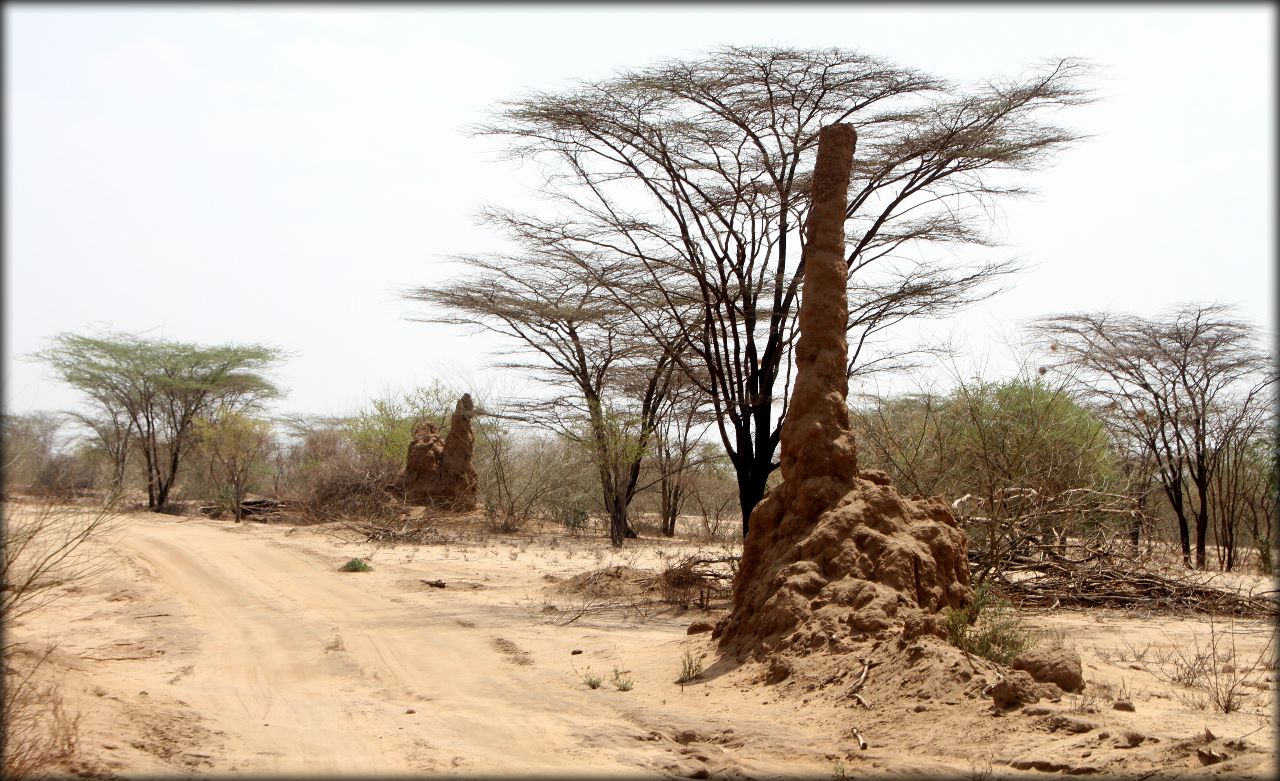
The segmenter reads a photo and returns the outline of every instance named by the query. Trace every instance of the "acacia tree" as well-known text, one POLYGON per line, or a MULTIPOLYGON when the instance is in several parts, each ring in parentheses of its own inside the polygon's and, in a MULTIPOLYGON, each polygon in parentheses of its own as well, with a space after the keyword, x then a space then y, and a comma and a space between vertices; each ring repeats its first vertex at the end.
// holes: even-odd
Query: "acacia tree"
POLYGON ((84 393, 98 418, 127 420, 145 461, 149 510, 161 511, 166 505, 197 419, 217 407, 245 410, 279 393, 262 373, 283 359, 282 351, 259 345, 233 345, 205 346, 161 339, 146 339, 126 333, 110 333, 93 336, 65 333, 52 337, 50 346, 32 357, 47 364, 60 379, 84 393))
POLYGON ((694 384, 682 375, 677 377, 658 416, 655 429, 652 461, 658 477, 651 483, 657 485, 659 496, 659 524, 662 535, 669 537, 674 536, 678 518, 692 488, 693 472, 701 462, 698 453, 702 434, 711 423, 705 407, 705 399, 694 384))
POLYGON ((1238 544, 1241 531, 1247 535, 1246 542, 1255 545, 1262 559, 1262 568, 1269 573, 1269 562, 1274 520, 1280 499, 1276 490, 1277 457, 1275 447, 1275 411, 1271 405, 1258 404, 1248 411, 1239 425, 1224 438, 1219 448, 1217 466, 1210 483, 1211 524, 1216 544, 1219 568, 1230 572, 1239 561, 1238 544))
POLYGON ((243 503, 254 475, 265 467, 262 457, 272 442, 272 427, 268 421, 254 418, 234 408, 221 408, 196 421, 195 432, 208 456, 210 477, 214 485, 222 491, 231 507, 236 523, 240 523, 243 516, 243 503))
POLYGON ((91 414, 71 410, 67 414, 91 432, 93 447, 100 452, 109 464, 110 472, 108 483, 108 495, 117 498, 124 494, 126 470, 132 442, 132 424, 122 410, 97 410, 91 414))
POLYGON ((23 415, 7 414, 0 416, 0 443, 3 447, 3 455, 0 464, 3 474, 5 492, 20 487, 27 487, 35 482, 37 478, 58 455, 59 443, 59 432, 63 424, 62 417, 54 413, 41 411, 23 415))
POLYGON ((443 311, 416 318, 423 321, 473 325, 513 339, 518 349, 534 353, 537 359, 508 362, 504 366, 524 371, 561 392, 551 399, 522 404, 525 420, 587 445, 596 464, 613 545, 621 545, 624 538, 637 536, 628 523, 628 509, 636 493, 641 466, 677 365, 671 353, 638 337, 630 314, 616 303, 597 282, 586 278, 556 255, 535 251, 519 257, 466 256, 459 259, 471 273, 438 287, 419 287, 403 294, 408 299, 433 305, 443 311))
POLYGON ((1054 315, 1037 320, 1033 327, 1046 343, 1055 367, 1069 369, 1080 390, 1094 398, 1119 442, 1148 456, 1176 518, 1184 561, 1191 565, 1191 530, 1195 538, 1195 568, 1205 567, 1212 485, 1234 438, 1251 420, 1258 406, 1272 403, 1270 390, 1278 378, 1270 356, 1257 348, 1255 328, 1233 316, 1234 309, 1223 304, 1180 304, 1153 318, 1103 312, 1054 315))
POLYGON ((962 88, 925 74, 851 51, 728 46, 699 59, 669 61, 554 92, 536 92, 501 104, 493 121, 478 132, 508 138, 512 157, 539 161, 549 173, 540 193, 551 201, 554 217, 490 208, 486 217, 536 244, 559 251, 616 298, 698 384, 714 410, 721 442, 736 471, 744 534, 751 510, 763 495, 779 441, 805 254, 803 232, 809 209, 809 184, 819 127, 838 122, 854 124, 860 139, 848 206, 851 373, 898 363, 888 354, 871 355, 878 334, 903 318, 947 313, 988 291, 984 284, 1015 269, 1008 261, 963 266, 913 258, 908 250, 939 244, 991 244, 981 227, 995 198, 1023 193, 1002 174, 1034 168, 1078 135, 1041 119, 1041 110, 1086 102, 1088 94, 1078 83, 1084 64, 1063 59, 1021 78, 962 88), (607 277, 596 261, 601 255, 612 259, 607 277))

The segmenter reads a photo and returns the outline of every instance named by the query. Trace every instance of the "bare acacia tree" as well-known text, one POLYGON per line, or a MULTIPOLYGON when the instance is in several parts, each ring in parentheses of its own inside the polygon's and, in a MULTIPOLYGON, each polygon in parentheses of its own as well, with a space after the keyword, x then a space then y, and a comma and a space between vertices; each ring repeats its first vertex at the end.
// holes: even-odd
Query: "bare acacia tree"
POLYGON ((533 252, 519 257, 466 256, 459 259, 472 273, 441 286, 418 288, 405 293, 405 298, 430 304, 442 311, 416 318, 423 321, 474 325, 514 340, 520 350, 533 353, 537 359, 509 362, 506 367, 519 369, 563 392, 550 399, 523 404, 526 420, 585 444, 596 462, 613 545, 621 545, 624 538, 637 536, 628 523, 628 509, 636 492, 641 466, 677 366, 671 353, 636 331, 634 318, 599 283, 581 274, 575 265, 554 254, 533 252))
POLYGON ((1086 102, 1089 93, 1077 84, 1086 67, 1078 60, 1059 60, 1022 78, 965 88, 855 52, 728 46, 699 59, 671 61, 555 92, 536 92, 501 104, 493 121, 478 132, 509 139, 512 158, 540 161, 548 173, 541 191, 554 209, 554 217, 490 208, 487 218, 582 263, 584 275, 601 270, 591 259, 606 255, 624 266, 596 278, 700 384, 715 413, 720 440, 736 471, 744 532, 776 463, 805 254, 803 231, 809 209, 809 184, 819 127, 840 121, 856 126, 860 144, 848 201, 851 371, 899 363, 891 356, 871 357, 869 350, 882 330, 907 317, 944 314, 988 292, 987 283, 1015 269, 1011 261, 960 265, 922 260, 910 250, 941 244, 991 245, 982 229, 997 198, 1024 193, 1005 174, 1033 169, 1079 135, 1041 120, 1041 111, 1086 102), (672 320, 682 325, 673 335, 664 331, 672 320))
POLYGON ((1230 572, 1239 562, 1239 537, 1242 532, 1247 535, 1245 542, 1255 545, 1261 558, 1262 569, 1270 575, 1270 557, 1280 496, 1277 492, 1276 415, 1274 406, 1265 402, 1244 410, 1238 426, 1226 434, 1219 447, 1217 465, 1210 483, 1211 526, 1216 544, 1219 568, 1230 572))
POLYGON ((1191 565, 1191 531, 1194 527, 1196 568, 1205 567, 1212 485, 1233 440, 1256 412, 1256 406, 1273 403, 1271 389, 1277 378, 1272 358, 1257 348, 1254 327, 1232 316, 1234 309, 1223 304, 1181 304, 1154 318, 1101 312, 1056 315, 1037 320, 1032 329, 1044 339, 1057 367, 1071 370, 1080 390, 1092 396, 1121 444, 1140 450, 1155 465, 1155 475, 1177 519, 1184 562, 1191 565))
POLYGON ((702 436, 713 421, 708 413, 706 399, 695 384, 682 374, 674 378, 674 384, 659 415, 655 433, 652 464, 657 476, 654 482, 658 486, 660 530, 665 537, 675 536, 677 521, 693 487, 694 472, 702 462, 698 454, 702 436))

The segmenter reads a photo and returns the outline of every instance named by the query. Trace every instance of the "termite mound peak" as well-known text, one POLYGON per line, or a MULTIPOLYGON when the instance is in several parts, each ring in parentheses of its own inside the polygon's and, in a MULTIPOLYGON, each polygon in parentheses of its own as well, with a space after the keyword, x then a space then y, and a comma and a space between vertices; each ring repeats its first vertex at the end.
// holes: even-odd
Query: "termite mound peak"
POLYGON ((848 422, 847 268, 844 235, 848 192, 857 132, 850 124, 834 124, 821 128, 813 177, 804 284, 798 315, 799 335, 795 349, 796 377, 781 434, 781 480, 753 509, 734 586, 732 612, 712 631, 723 652, 760 659, 788 651, 802 655, 822 650, 848 651, 896 634, 903 646, 918 638, 937 638, 944 649, 947 633, 944 608, 961 608, 972 602, 965 536, 942 499, 900 496, 883 473, 859 472, 856 442, 848 422))

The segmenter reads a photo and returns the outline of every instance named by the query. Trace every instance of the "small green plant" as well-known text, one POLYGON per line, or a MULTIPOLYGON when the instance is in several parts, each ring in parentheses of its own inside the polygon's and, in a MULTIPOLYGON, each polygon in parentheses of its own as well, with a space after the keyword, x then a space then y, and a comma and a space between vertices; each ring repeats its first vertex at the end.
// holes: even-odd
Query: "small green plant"
POLYGON ((582 677, 583 682, 591 689, 597 689, 601 687, 603 680, 600 676, 592 673, 589 667, 582 677))
POLYGON ((703 672, 703 667, 701 661, 693 656, 689 650, 686 650, 682 658, 680 675, 676 682, 682 684, 699 678, 703 672))
POLYGON ((986 584, 979 584, 975 589, 975 600, 968 606, 959 610, 949 610, 947 617, 947 625, 949 642, 967 652, 1006 665, 1032 645, 1032 633, 1027 630, 1009 602, 994 594, 986 584))
POLYGON ((615 665, 612 675, 611 682, 618 691, 629 691, 633 689, 634 685, 633 679, 626 675, 626 671, 620 671, 615 665))
POLYGON ((361 558, 353 558, 339 568, 342 572, 367 572, 373 569, 371 565, 361 558))
POLYGON ((587 511, 575 506, 558 508, 553 512, 553 517, 561 523, 567 531, 575 535, 586 529, 589 516, 587 511))
POLYGON ((1274 571, 1272 556, 1272 545, 1269 535, 1259 535, 1255 537, 1255 546, 1259 556, 1259 568, 1264 575, 1272 575, 1274 571))
POLYGON ((843 763, 840 759, 836 759, 833 764, 832 775, 832 781, 844 781, 847 777, 847 772, 843 763))

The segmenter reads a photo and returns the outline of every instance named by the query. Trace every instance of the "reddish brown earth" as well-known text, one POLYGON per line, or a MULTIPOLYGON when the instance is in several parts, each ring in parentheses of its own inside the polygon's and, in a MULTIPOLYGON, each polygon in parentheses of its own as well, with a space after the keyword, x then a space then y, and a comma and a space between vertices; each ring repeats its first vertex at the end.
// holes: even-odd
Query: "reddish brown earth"
MULTIPOLYGON (((734 610, 714 632, 724 650, 741 656, 828 650, 844 654, 862 645, 895 637, 904 644, 922 635, 946 639, 946 628, 938 613, 945 607, 960 608, 972 601, 964 536, 943 500, 901 497, 879 474, 858 478, 856 444, 848 423, 846 322, 848 316, 844 246, 845 209, 856 135, 851 125, 832 125, 821 130, 807 237, 804 295, 799 314, 800 337, 796 349, 797 375, 781 437, 782 483, 770 491, 753 512, 740 567, 734 582, 734 610)), ((956 652, 941 643, 930 644, 946 657, 956 652)))
POLYGON ((407 456, 404 482, 405 500, 413 504, 438 507, 457 512, 469 512, 477 506, 478 478, 472 464, 474 437, 471 420, 476 411, 470 394, 464 394, 457 404, 451 419, 447 438, 441 439, 436 424, 425 420, 417 425, 407 456))

